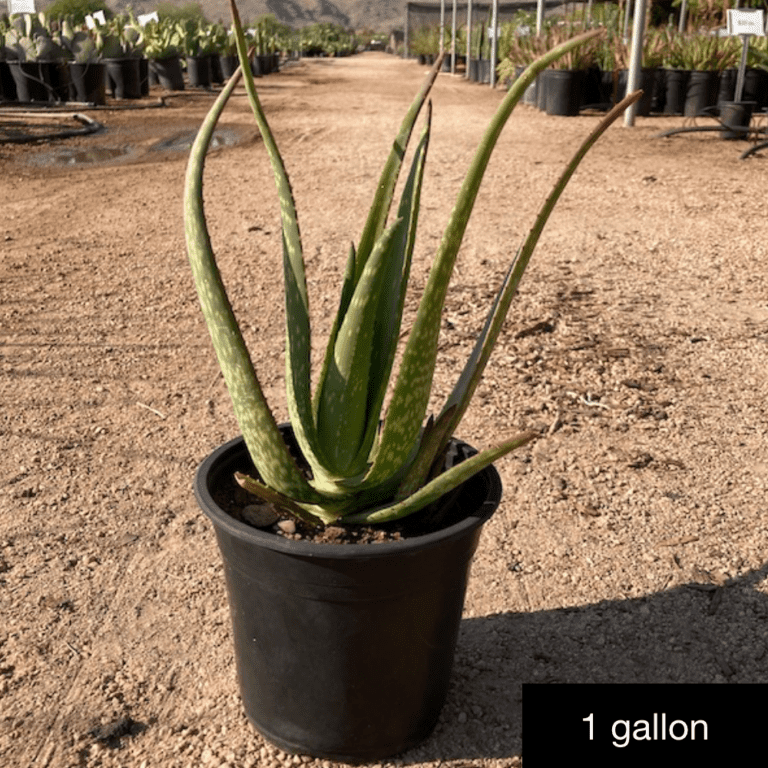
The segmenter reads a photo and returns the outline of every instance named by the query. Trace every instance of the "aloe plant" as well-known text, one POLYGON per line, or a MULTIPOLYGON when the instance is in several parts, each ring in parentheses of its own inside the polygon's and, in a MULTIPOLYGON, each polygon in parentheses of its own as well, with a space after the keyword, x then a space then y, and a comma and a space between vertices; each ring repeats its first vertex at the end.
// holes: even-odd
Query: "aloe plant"
MULTIPOLYGON (((438 59, 407 113, 386 162, 358 246, 350 249, 338 310, 315 392, 310 391, 310 325, 307 289, 297 215, 286 169, 262 108, 249 67, 242 66, 247 94, 274 172, 282 219, 286 317, 286 385, 290 420, 299 445, 311 469, 311 477, 301 471, 287 449, 262 389, 224 288, 209 239, 203 205, 202 186, 204 159, 213 131, 238 78, 232 77, 207 116, 190 151, 184 198, 186 243, 195 285, 242 434, 260 478, 237 475, 238 483, 259 497, 311 522, 376 523, 403 517, 426 506, 502 456, 534 439, 532 431, 517 435, 442 472, 443 452, 464 414, 499 335, 504 318, 548 216, 583 156, 604 130, 639 93, 625 100, 593 131, 562 174, 508 270, 469 359, 441 413, 425 422, 436 360, 442 312, 452 270, 486 168, 501 131, 518 100, 539 71, 564 54, 601 34, 596 30, 562 44, 530 66, 511 87, 490 124, 469 169, 439 247, 391 391, 388 408, 382 412, 397 349, 420 206, 421 189, 430 134, 431 104, 426 110, 426 118, 394 218, 388 223, 396 184, 410 136, 442 62, 438 59)), ((246 45, 234 0, 232 10, 240 63, 248 63, 246 45)))

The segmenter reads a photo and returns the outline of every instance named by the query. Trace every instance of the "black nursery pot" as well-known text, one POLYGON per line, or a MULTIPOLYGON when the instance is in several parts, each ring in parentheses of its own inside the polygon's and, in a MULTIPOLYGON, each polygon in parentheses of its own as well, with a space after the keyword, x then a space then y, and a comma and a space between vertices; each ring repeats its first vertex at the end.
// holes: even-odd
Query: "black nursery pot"
POLYGON ((186 56, 187 73, 191 87, 203 87, 208 88, 211 84, 210 56, 186 56))
POLYGON ((70 74, 70 97, 75 101, 102 105, 106 104, 106 90, 105 65, 99 62, 83 63, 70 62, 69 66, 70 74))
POLYGON ((738 102, 728 101, 722 103, 720 109, 720 120, 723 127, 720 133, 720 138, 724 140, 747 139, 749 128, 753 112, 757 104, 752 101, 748 102, 744 101, 738 102))
POLYGON ((398 541, 367 544, 327 544, 290 540, 249 526, 232 517, 213 500, 214 489, 235 471, 251 467, 244 443, 240 437, 220 447, 201 464, 195 479, 195 494, 200 507, 213 523, 224 566, 232 623, 238 679, 246 716, 264 737, 286 751, 351 762, 382 759, 414 747, 432 732, 446 698, 471 562, 483 525, 498 507, 502 482, 492 466, 467 481, 452 500, 466 512, 464 519, 437 532, 398 541))
POLYGON ((547 74, 546 114, 550 115, 565 116, 575 116, 579 114, 581 103, 581 88, 584 74, 583 70, 550 70, 547 74))
POLYGON ((154 75, 157 79, 157 83, 163 88, 170 91, 180 91, 185 89, 185 84, 180 60, 178 56, 172 56, 162 59, 151 59, 149 62, 150 75, 154 75))
POLYGON ((139 59, 135 58, 108 58, 102 60, 106 66, 106 88, 115 99, 138 99, 142 98, 141 77, 141 69, 139 59))

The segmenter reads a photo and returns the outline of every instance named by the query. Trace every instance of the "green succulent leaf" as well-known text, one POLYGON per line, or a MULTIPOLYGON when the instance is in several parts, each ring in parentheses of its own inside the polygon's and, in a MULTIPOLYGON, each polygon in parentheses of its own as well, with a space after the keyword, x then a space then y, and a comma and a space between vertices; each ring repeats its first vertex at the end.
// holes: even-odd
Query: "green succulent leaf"
POLYGON ((237 472, 234 476, 236 481, 243 489, 282 510, 286 511, 299 519, 314 525, 320 522, 329 523, 336 521, 339 517, 339 513, 327 512, 321 508, 317 510, 317 514, 313 514, 292 499, 278 492, 256 479, 242 473, 237 472))
POLYGON ((204 159, 219 117, 239 78, 236 74, 222 91, 200 129, 191 149, 184 189, 185 233, 189 259, 202 310, 209 329, 220 366, 232 400, 234 412, 251 456, 266 484, 283 494, 302 501, 319 501, 320 497, 308 483, 289 454, 263 393, 216 264, 205 220, 202 191, 204 159))
POLYGON ((441 53, 437 58, 422 86, 404 118, 379 180, 378 189, 365 224, 358 248, 357 277, 359 277, 376 241, 384 227, 393 200, 396 184, 413 128, 420 112, 438 75, 445 54, 441 53))
POLYGON ((397 244, 392 241, 401 228, 399 219, 382 233, 358 283, 339 332, 332 362, 326 374, 318 408, 318 433, 326 456, 335 472, 342 476, 356 475, 363 469, 354 463, 367 430, 370 362, 373 353, 374 323, 379 305, 387 294, 388 288, 384 283, 385 271, 397 244))
POLYGON ((583 142, 560 176, 541 208, 533 226, 510 266, 495 299, 482 330, 464 369, 445 406, 443 413, 452 412, 449 435, 463 417, 497 341, 509 308, 541 234, 559 198, 584 157, 599 138, 627 107, 642 97, 642 91, 635 91, 610 110, 583 142))
POLYGON ((439 72, 443 55, 441 55, 429 72, 403 120, 379 179, 375 196, 367 217, 357 250, 353 249, 348 262, 338 310, 329 338, 315 399, 315 411, 317 412, 319 398, 324 388, 324 383, 330 369, 337 345, 337 335, 348 309, 354 293, 354 289, 361 277, 375 244, 381 236, 391 207, 398 178, 415 123, 439 72))
POLYGON ((536 432, 526 432, 508 440, 494 448, 483 451, 450 468, 404 499, 374 510, 348 515, 344 518, 344 522, 355 523, 376 524, 399 519, 418 511, 457 487, 474 475, 508 453, 521 447, 537 437, 536 432))
POLYGON ((249 58, 244 33, 235 2, 231 0, 233 25, 241 67, 245 73, 244 82, 249 101, 272 166, 280 203, 283 238, 283 258, 286 301, 286 384, 289 413, 300 448, 307 459, 319 484, 323 484, 326 476, 326 462, 319 446, 310 389, 310 363, 311 345, 308 297, 301 239, 294 199, 286 169, 258 97, 249 64, 249 58))
POLYGON ((368 481, 375 483, 398 471, 407 459, 424 421, 430 395, 436 362, 440 327, 445 298, 455 262, 487 165, 502 130, 525 89, 540 71, 568 51, 601 34, 603 30, 595 30, 579 36, 555 48, 532 64, 511 88, 493 118, 474 157, 461 188, 436 256, 403 357, 398 377, 368 481))
POLYGON ((418 219, 419 203, 431 123, 431 106, 403 191, 395 223, 382 234, 357 284, 335 341, 334 354, 330 356, 321 381, 320 400, 317 410, 318 430, 327 457, 332 455, 336 471, 348 477, 364 472, 378 430, 381 410, 397 348, 418 219))
POLYGON ((430 416, 421 439, 419 449, 415 459, 410 466, 407 474, 400 484, 396 496, 396 501, 406 498, 417 491, 423 485, 433 472, 435 464, 442 455, 442 451, 451 435, 452 421, 456 408, 452 407, 445 410, 436 420, 430 416))

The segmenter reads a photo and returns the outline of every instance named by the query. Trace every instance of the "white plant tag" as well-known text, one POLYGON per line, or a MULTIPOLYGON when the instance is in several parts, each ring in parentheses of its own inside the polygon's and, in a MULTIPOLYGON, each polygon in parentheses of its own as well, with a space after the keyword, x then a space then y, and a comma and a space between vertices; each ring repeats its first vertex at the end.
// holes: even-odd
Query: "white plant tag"
POLYGON ((9 14, 30 13, 34 13, 36 12, 34 0, 8 0, 8 4, 9 14))
POLYGON ((106 20, 105 16, 104 11, 99 10, 90 15, 85 15, 85 21, 88 28, 93 29, 97 27, 97 23, 102 26, 106 24, 106 20))
POLYGON ((765 24, 763 10, 759 9, 742 10, 729 9, 727 17, 727 27, 729 35, 749 35, 765 37, 765 24))
POLYGON ((137 19, 140 25, 143 27, 151 21, 159 22, 159 17, 157 11, 149 13, 138 15, 137 19))

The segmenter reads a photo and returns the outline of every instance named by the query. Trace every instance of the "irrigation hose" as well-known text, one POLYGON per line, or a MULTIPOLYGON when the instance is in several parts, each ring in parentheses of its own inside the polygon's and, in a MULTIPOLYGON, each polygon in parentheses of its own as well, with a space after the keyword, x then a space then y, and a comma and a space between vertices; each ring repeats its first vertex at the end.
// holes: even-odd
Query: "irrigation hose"
POLYGON ((69 116, 82 124, 82 128, 33 135, 31 134, 20 136, 0 138, 0 143, 11 144, 21 144, 67 138, 91 134, 103 130, 104 126, 100 123, 85 115, 80 113, 74 113, 69 116))

